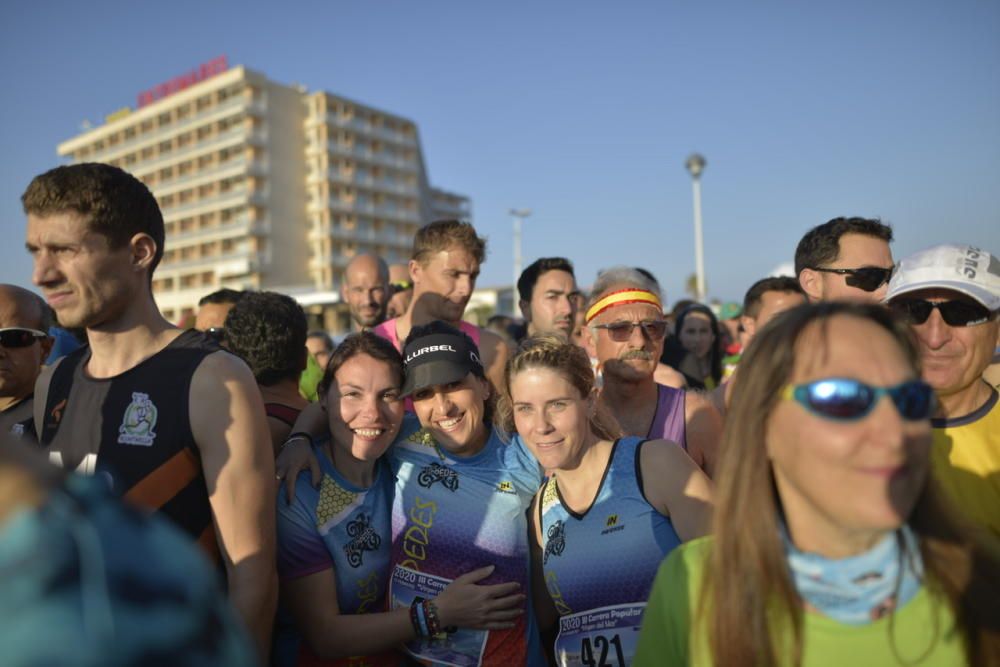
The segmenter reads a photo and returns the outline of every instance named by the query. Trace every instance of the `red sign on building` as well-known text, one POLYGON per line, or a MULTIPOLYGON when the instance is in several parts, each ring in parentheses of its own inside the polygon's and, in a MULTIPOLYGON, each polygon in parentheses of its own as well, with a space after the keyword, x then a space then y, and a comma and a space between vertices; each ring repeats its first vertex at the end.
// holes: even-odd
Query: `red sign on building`
POLYGON ((137 106, 141 108, 227 70, 228 64, 226 56, 221 56, 202 64, 189 72, 171 79, 139 94, 137 100, 137 106))

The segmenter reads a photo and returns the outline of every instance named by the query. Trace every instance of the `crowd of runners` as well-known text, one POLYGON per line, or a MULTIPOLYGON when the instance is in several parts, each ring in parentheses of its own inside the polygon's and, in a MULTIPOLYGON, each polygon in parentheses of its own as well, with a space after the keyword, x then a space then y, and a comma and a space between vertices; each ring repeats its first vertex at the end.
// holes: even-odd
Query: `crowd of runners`
POLYGON ((1000 665, 1000 363, 1000 258, 969 244, 938 245, 898 260, 892 256, 893 228, 874 218, 840 217, 810 229, 794 247, 795 277, 760 277, 740 304, 669 303, 654 274, 623 259, 581 289, 570 258, 542 257, 525 269, 517 283, 521 320, 497 316, 481 328, 462 319, 487 253, 485 240, 467 221, 435 221, 417 230, 408 266, 389 266, 379 257, 358 254, 346 265, 342 288, 355 331, 337 343, 325 331, 309 331, 303 307, 286 294, 225 289, 204 296, 190 329, 165 321, 155 303, 151 279, 164 251, 164 223, 155 198, 139 180, 107 164, 77 164, 39 174, 24 191, 25 242, 35 267, 22 286, 0 284, 0 646, 5 664, 126 665, 642 665, 1000 665))

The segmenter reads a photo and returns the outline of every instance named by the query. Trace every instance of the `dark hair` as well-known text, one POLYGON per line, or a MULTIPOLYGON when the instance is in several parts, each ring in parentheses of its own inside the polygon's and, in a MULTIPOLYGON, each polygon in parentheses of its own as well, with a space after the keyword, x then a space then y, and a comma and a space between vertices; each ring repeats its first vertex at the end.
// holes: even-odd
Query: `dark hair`
POLYGON ((485 261, 486 249, 486 239, 478 236, 472 224, 457 220, 440 220, 421 227, 414 236, 412 259, 423 264, 427 262, 431 255, 447 250, 453 246, 460 246, 476 259, 477 263, 481 264, 485 261))
POLYGON ((676 317, 680 313, 693 305, 697 305, 697 302, 689 299, 681 299, 674 303, 669 315, 676 317))
MULTIPOLYGON (((713 514, 713 539, 701 586, 696 614, 691 617, 707 635, 708 660, 714 664, 741 667, 781 664, 801 665, 803 646, 803 606, 790 576, 779 532, 780 504, 766 447, 768 422, 796 366, 796 356, 814 348, 797 344, 806 330, 815 325, 825 328, 833 317, 849 317, 875 324, 893 338, 916 377, 920 375, 918 347, 909 328, 882 306, 839 302, 800 305, 780 314, 765 326, 741 361, 740 379, 735 385, 721 444, 720 464, 716 477, 716 508, 713 514)), ((970 665, 999 664, 1000 652, 996 632, 996 598, 1000 592, 995 537, 969 533, 961 519, 953 516, 929 469, 925 484, 907 521, 919 541, 929 593, 951 609, 970 665)))
POLYGON ((402 386, 403 372, 403 361, 401 355, 390 342, 369 331, 365 331, 349 335, 341 342, 331 354, 327 367, 322 378, 317 387, 318 393, 322 396, 326 396, 338 369, 352 358, 359 355, 365 355, 389 365, 396 374, 398 384, 402 386))
MULTIPOLYGON (((685 319, 692 313, 699 313, 708 317, 713 334, 715 339, 710 349, 710 374, 716 385, 721 381, 722 373, 722 351, 720 343, 720 328, 718 320, 710 308, 702 304, 695 303, 689 306, 678 314, 675 325, 675 336, 680 344, 680 336, 685 319)), ((690 384, 694 388, 702 388, 704 378, 688 378, 690 384)), ((679 359, 676 368, 679 370, 679 359)))
POLYGON ((198 305, 201 306, 208 304, 237 304, 249 292, 227 288, 223 288, 204 296, 199 300, 198 305))
POLYGON ((568 259, 560 257, 545 257, 537 260, 527 267, 520 275, 517 282, 518 293, 521 300, 530 302, 536 284, 541 275, 554 270, 565 271, 575 278, 573 266, 568 259))
POLYGON ((139 232, 151 237, 156 247, 149 273, 151 278, 164 253, 165 233, 163 218, 155 197, 143 183, 122 169, 101 163, 82 163, 57 167, 35 177, 28 186, 21 198, 25 214, 44 216, 72 211, 86 218, 88 229, 105 237, 112 249, 121 249, 139 232))
POLYGON ((654 283, 660 288, 660 284, 658 280, 653 273, 646 269, 641 267, 634 267, 635 270, 654 283))
POLYGON ((778 292, 795 293, 804 295, 804 291, 796 278, 785 276, 772 276, 757 281, 747 290, 743 302, 743 315, 752 318, 756 318, 759 312, 763 296, 766 292, 778 292))
POLYGON ((309 332, 306 337, 307 339, 318 339, 322 340, 327 351, 332 352, 334 348, 334 343, 332 338, 325 331, 315 330, 309 332))
POLYGON ((306 316, 301 306, 291 297, 278 293, 265 291, 245 294, 230 310, 225 320, 226 338, 229 349, 245 360, 250 367, 258 384, 269 386, 286 379, 297 380, 305 365, 306 316))
POLYGON ((856 217, 838 217, 813 228, 802 237, 796 249, 794 262, 796 278, 805 269, 821 268, 833 262, 838 258, 840 250, 839 242, 842 236, 849 233, 865 235, 883 240, 890 244, 894 238, 891 227, 883 223, 878 219, 872 219, 856 217))

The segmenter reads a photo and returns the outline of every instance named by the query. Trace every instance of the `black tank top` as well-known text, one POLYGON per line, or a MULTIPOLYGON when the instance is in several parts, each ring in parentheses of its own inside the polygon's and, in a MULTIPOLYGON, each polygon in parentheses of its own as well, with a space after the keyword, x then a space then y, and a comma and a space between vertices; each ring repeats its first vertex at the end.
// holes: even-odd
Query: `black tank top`
POLYGON ((90 357, 90 347, 80 348, 66 357, 55 369, 49 387, 39 440, 52 462, 69 470, 104 478, 116 495, 163 514, 200 543, 215 560, 219 555, 201 460, 190 425, 189 396, 192 376, 203 359, 221 348, 201 332, 188 329, 155 355, 113 378, 91 379, 82 371, 90 357))

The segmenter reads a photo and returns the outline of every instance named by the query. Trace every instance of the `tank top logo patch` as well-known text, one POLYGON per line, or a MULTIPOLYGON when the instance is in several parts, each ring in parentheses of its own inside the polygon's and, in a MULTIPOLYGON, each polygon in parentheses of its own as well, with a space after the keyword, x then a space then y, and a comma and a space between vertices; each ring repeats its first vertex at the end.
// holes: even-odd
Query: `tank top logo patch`
POLYGON ((612 514, 607 517, 605 524, 605 528, 601 531, 601 535, 604 535, 620 531, 625 529, 625 524, 619 522, 619 518, 617 514, 612 514))
POLYGON ((132 392, 132 401, 126 409, 123 421, 119 428, 118 443, 143 446, 151 446, 156 436, 154 429, 157 420, 158 410, 149 398, 148 394, 140 392, 132 392))
POLYGON ((457 473, 445 466, 439 464, 435 462, 423 468, 420 472, 417 480, 419 485, 429 489, 435 483, 440 481, 444 487, 453 492, 457 491, 459 487, 459 478, 457 473))
POLYGON ((381 543, 381 538, 370 525, 371 518, 366 514, 360 513, 356 519, 348 522, 346 531, 351 540, 342 547, 350 565, 355 568, 362 566, 364 552, 377 550, 381 543))
POLYGON ((545 546, 543 557, 543 565, 547 563, 549 555, 559 556, 563 553, 566 544, 565 535, 565 526, 563 520, 558 520, 547 529, 547 540, 545 546))

